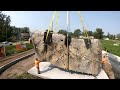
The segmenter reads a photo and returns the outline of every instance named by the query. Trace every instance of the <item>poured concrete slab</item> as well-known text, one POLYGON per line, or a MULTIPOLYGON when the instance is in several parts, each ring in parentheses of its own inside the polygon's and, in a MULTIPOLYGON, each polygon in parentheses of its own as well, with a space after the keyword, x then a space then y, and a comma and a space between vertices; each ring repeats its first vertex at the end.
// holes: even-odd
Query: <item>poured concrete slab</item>
POLYGON ((109 79, 105 72, 103 71, 105 70, 101 70, 101 72, 95 77, 91 75, 87 75, 75 72, 64 70, 60 68, 54 66, 49 62, 41 62, 40 64, 40 68, 41 74, 37 74, 37 71, 35 66, 29 70, 28 69, 28 73, 29 73, 36 76, 46 79, 109 79))

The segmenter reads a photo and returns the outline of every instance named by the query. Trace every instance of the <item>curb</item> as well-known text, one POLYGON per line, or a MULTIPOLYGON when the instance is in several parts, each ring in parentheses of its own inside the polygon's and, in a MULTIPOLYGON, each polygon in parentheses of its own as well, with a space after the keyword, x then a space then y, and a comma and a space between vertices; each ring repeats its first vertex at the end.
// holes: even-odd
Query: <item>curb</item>
POLYGON ((0 67, 0 75, 7 69, 13 65, 24 59, 25 59, 35 54, 36 53, 32 53, 30 54, 17 59, 6 64, 0 67))

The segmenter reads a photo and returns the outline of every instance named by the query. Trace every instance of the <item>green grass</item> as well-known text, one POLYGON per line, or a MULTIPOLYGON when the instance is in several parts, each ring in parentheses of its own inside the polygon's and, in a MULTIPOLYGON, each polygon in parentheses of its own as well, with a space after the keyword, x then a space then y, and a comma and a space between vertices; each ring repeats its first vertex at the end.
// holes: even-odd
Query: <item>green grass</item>
MULTIPOLYGON (((26 51, 26 50, 22 50, 18 51, 16 50, 16 46, 14 45, 9 45, 11 46, 6 46, 6 56, 10 56, 14 54, 20 53, 26 51)), ((28 50, 33 49, 33 45, 28 43, 26 44, 27 50, 28 50)))
POLYGON ((15 79, 42 79, 39 77, 35 76, 28 73, 23 73, 23 74, 15 77, 15 79))
POLYGON ((33 49, 33 47, 34 49, 33 44, 31 44, 27 43, 26 46, 28 50, 31 49, 33 49))
POLYGON ((11 46, 6 46, 5 48, 6 52, 6 56, 11 56, 13 54, 17 53, 16 50, 15 45, 9 45, 11 46))
POLYGON ((119 42, 120 42, 120 41, 114 40, 100 40, 102 44, 102 49, 105 50, 107 48, 109 52, 115 55, 120 56, 120 43, 119 46, 115 46, 112 44, 119 42))
POLYGON ((24 74, 18 75, 17 74, 17 73, 14 74, 10 77, 7 79, 41 79, 41 78, 30 74, 26 72, 22 73, 24 74))

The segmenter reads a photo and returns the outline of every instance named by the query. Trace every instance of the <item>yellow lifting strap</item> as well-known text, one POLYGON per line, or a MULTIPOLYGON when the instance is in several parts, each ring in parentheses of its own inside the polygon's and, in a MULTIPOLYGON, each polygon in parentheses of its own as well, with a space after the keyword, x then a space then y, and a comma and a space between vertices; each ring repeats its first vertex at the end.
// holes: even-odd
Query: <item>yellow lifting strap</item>
POLYGON ((83 30, 86 37, 88 37, 88 35, 87 31, 84 26, 83 19, 82 21, 82 16, 80 15, 80 11, 78 11, 78 14, 80 18, 80 20, 82 24, 83 30))
POLYGON ((52 23, 56 14, 56 11, 54 11, 52 18, 52 19, 48 28, 47 34, 46 37, 46 41, 48 36, 48 35, 50 31, 50 29, 52 25, 52 23))
POLYGON ((60 11, 58 11, 58 17, 56 19, 56 25, 54 31, 55 33, 58 25, 58 21, 60 17, 60 11))

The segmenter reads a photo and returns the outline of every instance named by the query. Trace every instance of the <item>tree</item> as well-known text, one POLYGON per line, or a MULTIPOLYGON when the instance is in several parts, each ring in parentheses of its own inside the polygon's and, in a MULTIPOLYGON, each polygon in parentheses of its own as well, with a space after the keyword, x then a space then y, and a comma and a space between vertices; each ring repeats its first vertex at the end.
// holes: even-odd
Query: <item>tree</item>
POLYGON ((110 38, 110 33, 108 31, 107 37, 110 38))
POLYGON ((93 36, 93 32, 92 31, 88 31, 88 34, 89 36, 93 36))
POLYGON ((98 38, 98 33, 96 31, 93 33, 94 37, 94 38, 98 38))
POLYGON ((96 28, 96 31, 94 33, 94 37, 98 39, 102 39, 103 37, 104 32, 103 32, 101 28, 96 28))
POLYGON ((82 33, 81 31, 81 35, 84 36, 85 36, 84 30, 82 33))
POLYGON ((113 39, 113 35, 112 34, 108 37, 111 39, 113 39))
POLYGON ((29 33, 29 28, 27 27, 23 27, 25 28, 21 28, 21 33, 29 33))
POLYGON ((76 29, 74 32, 74 37, 79 37, 81 34, 81 30, 80 29, 76 29))
POLYGON ((11 41, 13 38, 17 40, 21 40, 21 33, 26 33, 25 36, 29 37, 28 32, 29 34, 29 28, 27 27, 19 28, 14 26, 10 26, 10 22, 11 22, 10 16, 8 16, 4 14, 1 12, 0 13, 0 42, 7 40, 7 41, 11 41))
POLYGON ((120 33, 118 34, 117 35, 118 40, 120 40, 120 33))
POLYGON ((10 16, 8 16, 4 14, 1 12, 0 13, 0 41, 4 41, 8 39, 6 38, 10 38, 12 34, 12 31, 8 30, 10 29, 10 23, 11 21, 10 16))
POLYGON ((61 34, 66 35, 67 33, 67 31, 62 29, 58 31, 58 34, 61 34))
POLYGON ((70 32, 69 31, 69 35, 72 37, 74 37, 74 33, 70 32))
POLYGON ((114 41, 116 37, 116 36, 114 34, 113 39, 114 41))

